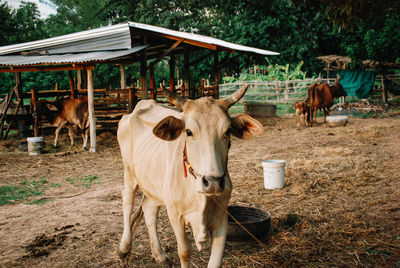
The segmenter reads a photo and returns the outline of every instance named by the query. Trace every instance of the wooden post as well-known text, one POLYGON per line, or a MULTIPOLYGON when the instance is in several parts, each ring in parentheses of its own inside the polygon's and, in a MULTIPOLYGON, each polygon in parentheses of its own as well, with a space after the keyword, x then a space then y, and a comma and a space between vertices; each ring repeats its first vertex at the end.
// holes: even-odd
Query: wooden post
POLYGON ((88 95, 88 108, 89 118, 88 118, 90 126, 89 127, 90 141, 90 145, 89 152, 96 152, 96 125, 94 111, 94 103, 93 82, 92 69, 87 69, 87 75, 88 95))
POLYGON ((155 84, 154 70, 154 66, 152 63, 150 66, 150 81, 151 97, 152 99, 156 100, 157 94, 157 90, 155 84))
POLYGON ((120 67, 120 87, 121 89, 125 89, 126 87, 126 80, 125 69, 125 65, 121 64, 120 67))
POLYGON ((184 49, 184 83, 185 93, 185 97, 192 98, 194 98, 193 93, 190 89, 190 76, 189 71, 190 73, 189 56, 189 50, 186 46, 184 49))
POLYGON ((329 74, 330 68, 330 62, 328 62, 327 69, 327 83, 329 86, 329 78, 330 72, 329 74))
MULTIPOLYGON (((16 72, 15 75, 15 84, 14 91, 16 95, 17 99, 17 106, 16 106, 11 119, 4 135, 4 139, 6 139, 8 134, 15 119, 16 115, 21 107, 23 107, 23 100, 22 85, 21 72, 16 72)), ((12 101, 11 98, 8 100, 12 101)))
POLYGON ((82 72, 81 70, 77 70, 77 89, 80 90, 82 89, 82 72))
POLYGON ((135 89, 133 86, 130 89, 129 87, 128 96, 128 103, 129 101, 128 105, 129 111, 131 113, 133 111, 134 107, 134 102, 136 102, 135 89))
POLYGON ((388 101, 387 90, 384 84, 384 76, 382 73, 382 95, 384 103, 387 103, 388 101))
POLYGON ((13 89, 10 94, 9 93, 6 97, 5 103, 5 107, 4 107, 1 115, 0 124, 0 139, 2 139, 3 135, 3 129, 6 116, 9 106, 12 100, 13 96, 15 93, 15 89, 13 89))
POLYGON ((277 79, 276 78, 275 85, 275 93, 277 97, 277 100, 281 99, 280 98, 280 81, 277 79))
POLYGON ((169 90, 173 92, 175 91, 175 56, 173 55, 170 56, 169 67, 170 72, 169 83, 169 90))
POLYGON ((289 82, 290 81, 286 80, 285 85, 284 99, 287 100, 289 99, 289 82))
POLYGON ((219 97, 219 66, 218 51, 215 51, 214 54, 214 98, 218 99, 219 97))
POLYGON ((76 96, 74 84, 72 70, 68 70, 69 81, 71 93, 71 97, 69 98, 74 99, 76 96))
POLYGON ((201 93, 200 91, 200 96, 203 97, 205 96, 205 80, 203 79, 201 79, 200 83, 200 87, 201 93))
POLYGON ((31 92, 31 101, 33 109, 34 117, 34 137, 38 137, 39 135, 39 120, 38 116, 36 112, 37 102, 38 101, 37 96, 37 91, 34 89, 32 89, 31 92))
MULTIPOLYGON (((145 49, 142 51, 141 58, 141 65, 140 76, 141 74, 140 80, 142 92, 142 99, 144 100, 148 99, 147 82, 147 49, 145 49)), ((143 45, 146 44, 147 44, 147 39, 145 35, 143 38, 143 45)))

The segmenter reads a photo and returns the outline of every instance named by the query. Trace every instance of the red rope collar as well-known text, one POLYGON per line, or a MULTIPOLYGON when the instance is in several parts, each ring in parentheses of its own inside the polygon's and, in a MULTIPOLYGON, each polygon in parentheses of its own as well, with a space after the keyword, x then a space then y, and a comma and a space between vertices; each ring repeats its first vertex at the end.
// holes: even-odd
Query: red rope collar
POLYGON ((187 175, 187 169, 188 169, 190 174, 196 179, 198 177, 195 175, 200 175, 196 173, 188 161, 187 156, 186 148, 186 144, 185 142, 183 153, 183 160, 184 174, 186 179, 187 175))

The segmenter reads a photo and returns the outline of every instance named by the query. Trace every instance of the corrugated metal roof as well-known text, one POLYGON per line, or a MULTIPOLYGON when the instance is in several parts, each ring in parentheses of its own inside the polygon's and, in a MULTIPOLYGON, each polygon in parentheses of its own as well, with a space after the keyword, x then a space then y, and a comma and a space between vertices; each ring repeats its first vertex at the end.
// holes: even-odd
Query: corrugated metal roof
POLYGON ((127 56, 145 49, 149 45, 145 45, 139 46, 126 50, 112 51, 104 51, 81 53, 73 54, 51 55, 29 56, 16 55, 8 56, 0 56, 0 65, 7 66, 22 66, 27 65, 50 64, 58 64, 81 63, 86 63, 111 60, 127 56))
POLYGON ((182 32, 160 27, 134 22, 128 22, 126 23, 89 30, 65 35, 41 40, 18 44, 0 47, 0 55, 13 54, 26 51, 45 51, 49 54, 58 54, 113 50, 129 49, 133 46, 131 38, 130 29, 136 29, 168 35, 217 46, 227 49, 243 52, 247 52, 265 55, 279 55, 279 53, 257 48, 240 45, 214 38, 197 34, 182 32))
POLYGON ((128 49, 132 48, 130 32, 128 23, 127 23, 78 32, 51 38, 35 41, 0 47, 0 55, 11 54, 26 51, 45 51, 50 54, 55 54, 87 52, 99 51, 128 49))
POLYGON ((208 44, 219 46, 230 49, 245 52, 250 52, 263 55, 279 55, 279 53, 262 49, 240 45, 229 42, 219 39, 207 36, 192 33, 182 32, 156 26, 134 22, 128 22, 129 26, 135 28, 154 32, 164 34, 170 35, 182 38, 196 41, 208 44))

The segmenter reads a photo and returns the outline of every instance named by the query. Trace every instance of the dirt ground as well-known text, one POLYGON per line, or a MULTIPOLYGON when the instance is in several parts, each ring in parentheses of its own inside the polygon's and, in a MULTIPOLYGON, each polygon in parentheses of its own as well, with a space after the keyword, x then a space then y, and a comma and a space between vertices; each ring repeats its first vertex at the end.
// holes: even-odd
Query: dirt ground
MULTIPOLYGON (((227 242, 223 262, 224 267, 398 267, 400 266, 400 115, 387 118, 358 119, 350 117, 348 125, 344 127, 323 127, 296 129, 294 119, 261 119, 265 129, 265 134, 251 140, 233 139, 229 162, 229 169, 234 186, 230 205, 251 206, 271 212, 272 228, 265 245, 261 246, 255 242, 227 242), (267 190, 263 188, 262 160, 269 159, 286 159, 286 187, 279 190, 267 190)), ((122 207, 121 192, 123 184, 123 168, 115 134, 105 132, 98 135, 98 154, 79 150, 82 142, 78 137, 74 147, 70 148, 67 134, 64 130, 57 150, 51 148, 53 136, 45 136, 45 152, 39 156, 29 156, 27 152, 18 151, 18 139, 0 140, 0 185, 32 185, 41 180, 41 194, 0 207, 0 267, 121 267, 116 251, 122 231, 122 207)), ((154 267, 146 228, 143 222, 134 235, 133 250, 128 262, 130 267, 154 267)), ((175 239, 163 208, 159 220, 160 239, 166 252, 175 263, 179 264, 175 239)), ((193 244, 193 255, 191 261, 193 267, 205 267, 209 256, 208 249, 198 253, 193 244)))

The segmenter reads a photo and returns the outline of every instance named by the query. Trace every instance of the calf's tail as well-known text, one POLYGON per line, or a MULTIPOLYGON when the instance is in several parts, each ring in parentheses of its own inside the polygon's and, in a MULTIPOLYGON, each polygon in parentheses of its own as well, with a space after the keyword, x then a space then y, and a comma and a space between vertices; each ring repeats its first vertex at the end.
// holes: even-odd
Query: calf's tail
POLYGON ((297 102, 294 102, 289 109, 289 111, 292 109, 297 102))
POLYGON ((146 197, 144 193, 143 192, 143 196, 141 201, 139 204, 138 208, 131 217, 131 233, 133 234, 136 229, 138 226, 140 222, 140 221, 143 217, 143 212, 142 205, 146 197))

